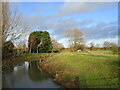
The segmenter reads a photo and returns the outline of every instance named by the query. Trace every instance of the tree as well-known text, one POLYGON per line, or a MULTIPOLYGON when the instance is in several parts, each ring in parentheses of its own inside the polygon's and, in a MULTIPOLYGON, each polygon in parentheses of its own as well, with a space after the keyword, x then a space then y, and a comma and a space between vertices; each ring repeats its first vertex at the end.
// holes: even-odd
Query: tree
POLYGON ((65 47, 60 43, 56 41, 58 40, 55 39, 53 39, 51 40, 52 44, 52 51, 57 51, 63 49, 65 47))
POLYGON ((44 44, 44 40, 46 39, 42 38, 41 37, 40 42, 37 46, 37 54, 39 52, 39 48, 43 46, 44 44))
POLYGON ((99 44, 95 44, 95 48, 96 50, 100 49, 100 45, 99 44))
POLYGON ((35 31, 31 33, 29 37, 28 44, 29 50, 33 50, 30 52, 39 52, 37 53, 42 52, 40 53, 44 52, 48 52, 51 51, 52 47, 51 39, 49 33, 46 31, 35 31))
POLYGON ((5 46, 3 49, 3 53, 13 53, 14 44, 10 41, 5 42, 6 45, 5 46))
POLYGON ((90 50, 92 50, 96 47, 95 46, 94 42, 91 42, 90 45, 90 50))
POLYGON ((17 9, 13 9, 15 10, 11 9, 11 8, 8 2, 0 2, 1 7, 0 10, 1 11, 2 11, 0 14, 1 14, 0 19, 1 26, 1 30, 2 34, 1 32, 2 40, 2 48, 4 48, 5 47, 7 43, 4 42, 8 41, 13 41, 20 38, 23 34, 27 30, 28 26, 25 22, 24 24, 20 15, 17 11, 17 9))
POLYGON ((36 36, 35 35, 31 35, 30 37, 29 35, 29 42, 28 40, 29 44, 29 47, 30 53, 33 52, 33 49, 34 51, 37 46, 36 45, 36 36))
POLYGON ((115 55, 116 52, 117 54, 119 50, 117 49, 119 49, 117 44, 116 44, 112 42, 105 41, 103 44, 104 45, 104 49, 107 50, 107 49, 111 50, 115 55))
POLYGON ((84 40, 83 32, 79 29, 77 28, 73 28, 75 29, 70 29, 66 30, 66 34, 69 44, 70 48, 74 50, 72 51, 75 51, 79 49, 83 50, 83 47, 82 47, 84 44, 85 43, 84 40))
POLYGON ((111 52, 112 50, 113 54, 115 54, 119 52, 118 49, 118 45, 114 43, 110 43, 111 47, 111 52))
POLYGON ((25 51, 22 52, 26 53, 27 51, 27 46, 24 42, 23 46, 23 50, 25 51))
POLYGON ((14 49, 15 53, 17 53, 17 54, 26 52, 27 48, 26 41, 23 39, 21 39, 16 42, 15 43, 15 51, 14 49))
POLYGON ((111 45, 111 43, 107 41, 106 41, 103 43, 105 51, 106 49, 110 49, 111 45))

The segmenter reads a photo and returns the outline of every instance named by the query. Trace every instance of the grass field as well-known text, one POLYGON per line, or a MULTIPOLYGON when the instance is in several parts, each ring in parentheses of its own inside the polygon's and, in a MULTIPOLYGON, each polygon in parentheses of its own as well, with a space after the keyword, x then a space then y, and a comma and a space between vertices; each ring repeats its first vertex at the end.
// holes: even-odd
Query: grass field
POLYGON ((114 55, 109 51, 91 51, 87 52, 63 52, 59 54, 49 58, 46 60, 45 60, 43 64, 40 65, 43 65, 44 69, 49 67, 50 74, 54 74, 54 79, 56 82, 64 84, 64 85, 63 86, 67 87, 71 87, 73 86, 69 83, 67 83, 66 82, 70 82, 73 81, 77 78, 79 80, 79 84, 78 86, 82 88, 86 87, 91 88, 116 88, 118 87, 117 83, 118 85, 118 55, 114 55), (64 83, 63 81, 66 81, 64 83))

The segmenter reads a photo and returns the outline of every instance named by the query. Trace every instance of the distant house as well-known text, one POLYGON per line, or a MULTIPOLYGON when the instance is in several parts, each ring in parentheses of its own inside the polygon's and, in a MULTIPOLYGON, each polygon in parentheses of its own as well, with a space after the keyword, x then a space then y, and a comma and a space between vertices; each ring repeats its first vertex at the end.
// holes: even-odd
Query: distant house
POLYGON ((81 52, 81 50, 77 50, 77 52, 81 52))

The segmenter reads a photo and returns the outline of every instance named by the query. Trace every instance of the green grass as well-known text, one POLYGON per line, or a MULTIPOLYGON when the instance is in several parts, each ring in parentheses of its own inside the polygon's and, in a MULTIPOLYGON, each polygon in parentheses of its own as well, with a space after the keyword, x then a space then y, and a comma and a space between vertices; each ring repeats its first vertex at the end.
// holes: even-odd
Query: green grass
POLYGON ((116 63, 118 63, 118 59, 117 55, 110 55, 110 51, 90 51, 89 53, 83 52, 74 52, 76 53, 70 52, 63 52, 59 54, 48 59, 49 63, 50 66, 51 64, 53 68, 54 67, 56 71, 63 71, 62 77, 67 80, 72 80, 74 78, 79 77, 80 81, 80 87, 99 88, 113 88, 117 87, 118 77, 118 67, 116 63), (103 53, 102 55, 100 54, 94 55, 91 53, 100 53, 98 52, 103 53), (107 54, 104 54, 105 52, 107 54))
POLYGON ((18 55, 29 56, 37 56, 50 55, 55 55, 55 53, 23 53, 18 55))
POLYGON ((89 52, 96 53, 108 53, 108 54, 113 52, 110 50, 93 50, 89 52))

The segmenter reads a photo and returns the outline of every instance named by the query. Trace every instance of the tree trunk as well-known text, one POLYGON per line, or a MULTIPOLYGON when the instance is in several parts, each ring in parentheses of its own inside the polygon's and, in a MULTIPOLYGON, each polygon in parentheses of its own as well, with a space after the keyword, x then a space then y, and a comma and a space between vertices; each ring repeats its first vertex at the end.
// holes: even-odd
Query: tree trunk
POLYGON ((38 52, 38 46, 37 48, 37 54, 38 52))
POLYGON ((30 45, 30 49, 29 53, 31 53, 31 47, 30 45))

